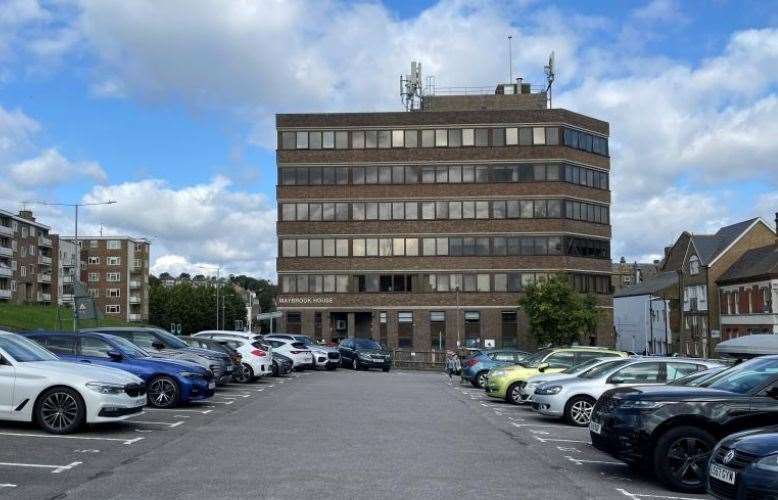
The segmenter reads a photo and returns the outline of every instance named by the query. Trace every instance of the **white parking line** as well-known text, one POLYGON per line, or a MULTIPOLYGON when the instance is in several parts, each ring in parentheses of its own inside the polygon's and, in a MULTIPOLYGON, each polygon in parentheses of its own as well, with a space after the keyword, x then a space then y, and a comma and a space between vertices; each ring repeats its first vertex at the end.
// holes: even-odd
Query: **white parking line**
POLYGON ((172 413, 177 413, 186 412, 202 414, 208 414, 213 411, 212 409, 206 410, 193 409, 179 408, 168 409, 156 408, 148 408, 143 411, 156 411, 172 413))
POLYGON ((691 497, 682 497, 661 495, 651 494, 639 494, 631 493, 621 488, 618 488, 615 490, 634 500, 638 500, 641 498, 651 498, 673 500, 698 500, 700 497, 695 498, 691 497))
POLYGON ((81 462, 73 462, 67 465, 59 465, 37 464, 20 463, 4 462, 0 462, 0 466, 9 467, 39 468, 44 469, 52 469, 52 473, 56 474, 65 471, 69 470, 83 463, 81 462))
POLYGON ((522 424, 513 423, 511 424, 515 427, 521 428, 526 427, 554 427, 558 429, 559 425, 553 424, 522 424))
POLYGON ((184 421, 168 422, 143 421, 139 420, 130 420, 130 422, 138 424, 147 425, 160 425, 167 426, 171 428, 177 427, 185 423, 184 421))
POLYGON ((4 436, 19 437, 31 437, 35 438, 58 439, 85 440, 98 441, 105 441, 120 442, 126 445, 130 445, 144 439, 143 437, 133 438, 133 439, 98 437, 92 436, 56 435, 40 434, 28 433, 0 432, 0 435, 4 436))
POLYGON ((210 401, 210 403, 215 404, 217 404, 230 405, 234 403, 234 400, 231 400, 227 401, 210 401))
POLYGON ((537 440, 543 443, 550 442, 562 442, 569 443, 586 444, 590 444, 590 442, 586 441, 575 440, 569 439, 547 438, 540 437, 538 436, 534 436, 537 440))
POLYGON ((0 488, 16 488, 17 486, 16 484, 6 483, 0 483, 0 488))
POLYGON ((577 459, 571 456, 565 456, 565 458, 577 465, 582 465, 586 463, 612 465, 627 466, 627 464, 620 462, 605 461, 593 460, 589 460, 577 459))

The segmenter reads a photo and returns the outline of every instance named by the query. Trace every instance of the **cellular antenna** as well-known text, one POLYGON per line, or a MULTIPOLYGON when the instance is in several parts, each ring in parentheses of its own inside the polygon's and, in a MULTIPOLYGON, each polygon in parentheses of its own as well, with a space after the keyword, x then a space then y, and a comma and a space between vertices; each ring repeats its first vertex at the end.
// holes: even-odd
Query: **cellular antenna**
POLYGON ((547 79, 547 86, 546 90, 548 97, 548 101, 549 109, 552 108, 552 85, 555 79, 555 54, 553 50, 549 56, 548 64, 544 67, 544 71, 547 79))
POLYGON ((508 46, 509 52, 508 57, 508 61, 509 77, 507 81, 509 83, 513 82, 512 71, 512 35, 508 35, 508 46))
POLYGON ((423 92, 422 77, 422 66, 420 62, 412 61, 410 74, 402 75, 400 80, 401 98, 406 111, 411 111, 420 109, 423 92))

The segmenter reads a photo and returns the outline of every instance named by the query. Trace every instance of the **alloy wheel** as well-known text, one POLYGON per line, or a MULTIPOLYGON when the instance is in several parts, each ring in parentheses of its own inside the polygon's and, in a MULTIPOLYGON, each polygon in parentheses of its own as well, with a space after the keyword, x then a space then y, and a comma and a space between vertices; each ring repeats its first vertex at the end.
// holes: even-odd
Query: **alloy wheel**
POLYGON ((47 396, 41 406, 41 410, 40 415, 45 424, 56 431, 61 431, 73 425, 78 416, 78 403, 72 395, 62 392, 54 392, 47 396))
POLYGON ((706 471, 706 467, 711 451, 709 444, 699 438, 693 437, 682 437, 675 441, 670 447, 667 456, 670 471, 677 480, 685 485, 692 486, 701 484, 705 479, 706 471))
POLYGON ((521 387, 518 383, 512 387, 510 394, 510 397, 513 402, 517 404, 521 402, 521 387))
POLYGON ((148 390, 148 399, 158 406, 167 406, 171 404, 175 401, 176 389, 175 385, 171 381, 164 378, 158 378, 153 381, 148 390))
POLYGON ((485 373, 481 373, 480 375, 479 373, 477 380, 479 387, 484 388, 487 382, 487 374, 485 373))
POLYGON ((570 406, 570 413, 571 419, 577 424, 583 426, 587 425, 590 423, 593 406, 588 400, 578 400, 570 406))

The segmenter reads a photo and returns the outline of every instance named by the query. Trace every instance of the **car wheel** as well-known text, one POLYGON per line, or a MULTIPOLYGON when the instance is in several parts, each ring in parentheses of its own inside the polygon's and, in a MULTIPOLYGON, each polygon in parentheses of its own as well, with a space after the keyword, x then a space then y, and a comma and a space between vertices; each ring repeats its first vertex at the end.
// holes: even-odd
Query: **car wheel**
POLYGON ((247 381, 252 381, 256 379, 256 376, 253 370, 250 365, 244 363, 243 366, 244 377, 245 377, 247 381))
POLYGON ((171 377, 165 376, 156 376, 149 383, 147 391, 147 399, 150 406, 158 408, 169 408, 174 406, 178 403, 179 395, 179 391, 177 383, 171 377))
POLYGON ((477 388, 484 388, 487 382, 487 378, 488 372, 486 371, 481 371, 483 372, 479 372, 476 376, 471 382, 472 385, 477 388))
POLYGON ((588 396, 577 396, 570 399, 565 407, 564 415, 569 424, 582 427, 588 426, 591 420, 591 416, 596 400, 588 396))
POLYGON ((238 383, 247 383, 249 380, 247 376, 244 368, 243 365, 240 365, 237 370, 235 375, 233 375, 233 381, 237 382, 238 383))
POLYGON ((279 369, 277 364, 273 362, 272 367, 272 376, 277 377, 279 376, 279 369))
POLYGON ((657 442, 653 457, 656 476, 671 489, 686 493, 703 492, 705 488, 707 465, 710 454, 717 441, 713 435, 699 428, 688 426, 682 426, 671 430, 661 436, 657 442))
POLYGON ((382 368, 383 372, 388 372, 390 371, 390 367, 384 367, 382 368))
POLYGON ((60 388, 52 388, 44 392, 40 397, 34 410, 35 418, 42 429, 53 434, 65 434, 77 431, 84 424, 86 412, 85 405, 80 395, 73 389, 62 387, 60 388))
POLYGON ((515 382, 508 387, 505 398, 507 402, 517 405, 521 404, 521 387, 522 387, 520 382, 515 382))
POLYGON ((338 369, 336 364, 329 364, 327 365, 326 366, 326 370, 331 371, 338 369))

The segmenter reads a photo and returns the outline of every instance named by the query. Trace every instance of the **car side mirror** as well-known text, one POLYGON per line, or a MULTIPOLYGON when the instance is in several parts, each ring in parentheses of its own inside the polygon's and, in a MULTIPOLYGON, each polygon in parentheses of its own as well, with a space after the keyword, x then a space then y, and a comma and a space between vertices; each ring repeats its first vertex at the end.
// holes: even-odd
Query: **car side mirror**
POLYGON ((158 350, 160 350, 164 349, 165 345, 161 342, 157 340, 157 341, 152 342, 152 347, 158 350))
POLYGON ((538 371, 542 373, 546 371, 549 367, 550 366, 549 363, 545 362, 543 363, 541 363, 538 367, 538 371))
POLYGON ((117 361, 121 360, 124 357, 122 353, 118 351, 112 350, 111 350, 107 352, 107 354, 112 360, 117 361))

